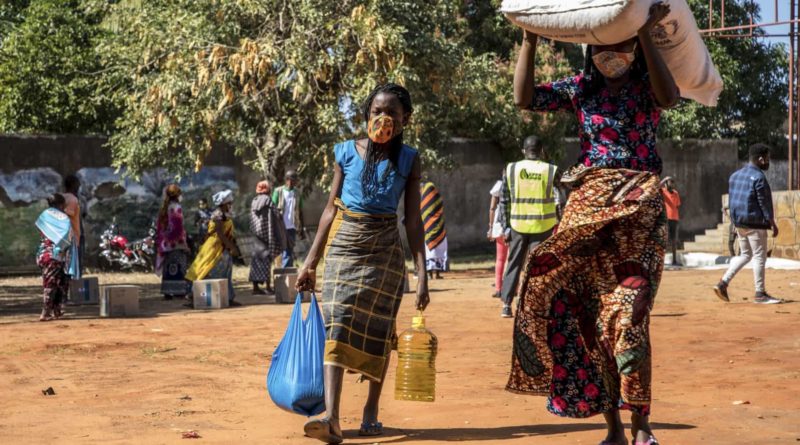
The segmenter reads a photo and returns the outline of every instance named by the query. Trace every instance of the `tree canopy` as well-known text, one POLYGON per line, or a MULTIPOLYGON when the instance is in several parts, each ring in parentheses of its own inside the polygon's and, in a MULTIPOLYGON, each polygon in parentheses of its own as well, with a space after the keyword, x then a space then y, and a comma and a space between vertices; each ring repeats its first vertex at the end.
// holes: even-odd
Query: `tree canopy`
MULTIPOLYGON (((571 116, 520 113, 513 104, 513 71, 521 32, 496 11, 500 0, 335 0, 25 0, 0 3, 0 131, 38 133, 100 133, 108 135, 116 165, 135 175, 153 167, 165 167, 177 175, 201 166, 210 150, 229 147, 262 174, 272 178, 289 166, 298 167, 304 176, 328 183, 332 162, 332 144, 364 133, 359 107, 371 89, 387 80, 403 84, 411 91, 415 110, 405 141, 420 148, 427 167, 447 165, 439 150, 453 136, 489 139, 501 145, 509 157, 517 154, 521 139, 532 132, 544 137, 556 158, 562 137, 576 134, 571 116)), ((718 108, 706 108, 688 101, 666 114, 661 131, 664 138, 736 138, 744 145, 761 140, 777 145, 786 115, 786 56, 784 47, 749 38, 705 40, 726 84, 718 108)), ((579 45, 543 43, 537 54, 537 74, 543 82, 572 74, 582 69, 583 57, 579 45)), ((745 23, 748 9, 729 0, 725 16, 728 24, 745 23)), ((689 0, 700 24, 707 20, 707 5, 699 0, 689 0)))
POLYGON ((77 0, 38 0, 31 2, 10 2, 0 5, 0 92, 0 131, 30 133, 103 133, 109 131, 115 115, 114 107, 102 89, 98 73, 102 70, 99 58, 95 52, 95 46, 104 33, 98 25, 102 17, 102 13, 77 0))
MULTIPOLYGON (((226 143, 267 176, 273 176, 288 164, 298 165, 302 173, 325 181, 333 161, 331 147, 336 141, 362 134, 359 106, 373 87, 391 80, 411 90, 415 111, 405 140, 421 149, 428 165, 447 164, 436 152, 452 136, 488 138, 518 148, 521 136, 534 129, 555 141, 563 132, 558 118, 522 117, 512 105, 510 65, 492 53, 478 53, 462 38, 467 31, 456 1, 430 2, 417 0, 325 1, 156 1, 118 7, 112 12, 121 27, 102 49, 112 76, 121 80, 133 73, 128 89, 120 91, 119 100, 124 102, 124 112, 110 141, 117 162, 136 171, 164 163, 176 172, 200 164, 217 141, 226 143)), ((553 70, 569 70, 565 62, 554 52, 541 60, 553 70)))
MULTIPOLYGON (((706 38, 705 42, 724 81, 724 89, 715 108, 704 107, 692 101, 684 101, 677 108, 668 111, 661 127, 661 136, 675 139, 686 138, 730 138, 739 140, 740 154, 745 155, 748 145, 758 142, 769 144, 785 153, 786 147, 783 125, 787 117, 788 81, 788 53, 784 45, 771 43, 757 36, 764 35, 763 30, 755 29, 752 37, 720 38, 706 38)), ((725 15, 726 26, 735 26, 749 24, 749 13, 753 13, 756 23, 759 18, 759 8, 755 3, 743 3, 727 1, 725 15)), ((706 27, 708 23, 708 3, 700 0, 688 0, 699 26, 706 27)), ((718 26, 720 22, 719 9, 714 10, 714 23, 718 26)))

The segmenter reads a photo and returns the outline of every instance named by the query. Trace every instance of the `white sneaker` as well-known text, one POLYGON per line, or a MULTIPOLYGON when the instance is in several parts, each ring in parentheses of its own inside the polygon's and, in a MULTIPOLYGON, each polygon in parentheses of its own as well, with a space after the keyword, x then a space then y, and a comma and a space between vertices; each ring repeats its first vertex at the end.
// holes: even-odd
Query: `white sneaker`
POLYGON ((754 303, 759 304, 780 304, 784 302, 782 299, 774 298, 765 292, 762 294, 757 294, 754 299, 754 303))

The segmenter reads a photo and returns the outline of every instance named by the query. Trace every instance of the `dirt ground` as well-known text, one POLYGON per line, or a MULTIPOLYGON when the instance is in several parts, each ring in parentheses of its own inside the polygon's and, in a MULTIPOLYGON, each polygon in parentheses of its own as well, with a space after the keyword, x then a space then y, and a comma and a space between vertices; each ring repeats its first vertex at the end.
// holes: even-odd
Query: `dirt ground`
MULTIPOLYGON (((194 311, 158 298, 155 277, 140 275, 103 275, 100 283, 136 282, 143 285, 142 317, 123 319, 99 319, 97 306, 69 307, 67 319, 46 323, 35 322, 40 305, 36 278, 0 279, 0 442, 7 444, 42 443, 112 443, 153 444, 186 442, 181 434, 192 429, 200 434, 199 443, 316 444, 302 435, 303 417, 281 411, 270 400, 264 386, 271 354, 283 334, 292 306, 275 304, 272 297, 253 297, 247 292, 245 271, 237 269, 241 307, 215 311, 194 311), (43 396, 42 389, 53 387, 55 395, 43 396)), ((752 276, 745 270, 730 287, 735 303, 721 304, 709 290, 721 271, 667 271, 653 312, 654 380, 653 424, 662 444, 787 444, 800 442, 800 303, 760 307, 750 303, 752 276)), ((489 271, 451 272, 444 280, 432 281, 432 302, 427 313, 429 328, 439 336, 437 399, 434 403, 399 402, 393 399, 394 371, 389 371, 380 416, 387 429, 384 437, 366 439, 355 436, 367 387, 347 374, 342 405, 346 442, 357 444, 389 443, 426 444, 457 442, 472 444, 597 444, 604 436, 602 419, 562 419, 545 412, 543 398, 514 395, 503 390, 510 362, 512 320, 499 318, 500 303, 490 297, 492 278, 489 271)), ((800 275, 797 271, 767 271, 769 290, 776 295, 794 299, 800 290, 800 275)), ((410 324, 414 295, 407 294, 398 322, 399 330, 410 324)))

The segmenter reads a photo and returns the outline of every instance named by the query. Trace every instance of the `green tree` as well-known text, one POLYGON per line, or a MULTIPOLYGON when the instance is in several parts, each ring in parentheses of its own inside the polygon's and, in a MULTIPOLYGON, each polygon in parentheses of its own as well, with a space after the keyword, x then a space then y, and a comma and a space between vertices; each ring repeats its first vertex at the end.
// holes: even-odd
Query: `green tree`
MULTIPOLYGON (((788 53, 783 45, 770 43, 757 37, 764 32, 756 28, 753 37, 721 38, 707 37, 705 41, 714 62, 724 81, 724 89, 719 99, 717 107, 704 107, 692 101, 684 101, 677 108, 667 111, 661 130, 661 136, 677 139, 684 138, 731 138, 739 140, 740 156, 744 154, 751 143, 765 142, 785 151, 785 139, 783 125, 787 116, 788 74, 788 53)), ((756 23, 759 18, 759 7, 753 3, 744 4, 729 0, 726 4, 725 17, 726 27, 749 24, 749 12, 753 13, 756 23)), ((705 28, 708 24, 708 3, 700 0, 689 0, 699 26, 705 28)), ((719 26, 720 20, 718 7, 714 14, 714 26, 719 26)))
POLYGON ((0 6, 0 89, 0 131, 10 132, 79 133, 101 133, 108 130, 115 117, 115 108, 99 87, 100 60, 94 50, 96 43, 103 33, 99 26, 103 9, 93 8, 87 3, 77 0, 38 0, 25 7, 25 2, 9 2, 0 6))
MULTIPOLYGON (((113 37, 101 46, 110 84, 125 85, 115 90, 125 110, 110 141, 117 165, 127 167, 133 174, 155 166, 165 166, 175 173, 201 166, 204 158, 217 142, 225 142, 262 174, 272 178, 288 165, 298 165, 302 173, 324 184, 330 180, 333 143, 362 133, 359 105, 375 85, 391 80, 404 85, 412 92, 415 112, 405 140, 421 149, 427 166, 448 164, 436 151, 453 136, 489 138, 518 147, 520 137, 528 131, 557 135, 563 132, 558 123, 541 117, 520 116, 511 99, 511 65, 492 53, 478 53, 462 41, 468 32, 459 14, 460 1, 429 2, 420 0, 265 1, 231 0, 203 1, 175 0, 155 0, 133 4, 116 5, 109 20, 116 24, 113 37)), ((555 66, 566 66, 554 53, 555 66)))

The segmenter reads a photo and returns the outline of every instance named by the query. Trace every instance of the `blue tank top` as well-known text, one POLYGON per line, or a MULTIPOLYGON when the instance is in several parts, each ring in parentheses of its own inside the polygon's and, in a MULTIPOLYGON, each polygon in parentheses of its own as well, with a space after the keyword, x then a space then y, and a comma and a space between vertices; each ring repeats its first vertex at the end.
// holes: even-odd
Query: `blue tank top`
POLYGON ((395 214, 415 159, 418 150, 403 144, 399 157, 397 166, 393 169, 388 159, 381 160, 376 167, 376 174, 378 185, 377 193, 370 197, 365 197, 363 193, 361 176, 365 166, 365 162, 357 151, 355 139, 334 145, 335 161, 339 164, 344 176, 342 188, 339 197, 349 211, 371 214, 395 214), (386 168, 391 168, 387 175, 386 168), (381 181, 385 174, 385 179, 381 181))

